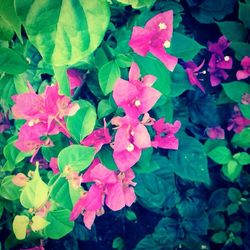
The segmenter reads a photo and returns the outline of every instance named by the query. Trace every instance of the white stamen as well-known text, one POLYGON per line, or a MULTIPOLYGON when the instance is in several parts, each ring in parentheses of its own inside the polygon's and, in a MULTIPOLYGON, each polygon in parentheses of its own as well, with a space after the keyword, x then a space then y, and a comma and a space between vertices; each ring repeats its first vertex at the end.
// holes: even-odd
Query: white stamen
POLYGON ((32 120, 28 122, 28 126, 32 127, 34 125, 34 121, 32 120))
POLYGON ((132 152, 134 150, 134 146, 131 142, 127 147, 127 149, 126 147, 127 151, 132 152))
POLYGON ((170 48, 171 44, 170 41, 166 40, 164 43, 164 47, 166 48, 170 48))
POLYGON ((133 136, 134 136, 134 131, 132 130, 130 134, 133 136))
POLYGON ((135 106, 138 107, 142 104, 141 103, 140 100, 136 100, 134 103, 135 106))
POLYGON ((200 73, 205 74, 207 73, 206 70, 204 70, 200 73))
POLYGON ((227 63, 230 59, 230 57, 229 56, 225 56, 224 59, 227 63))
POLYGON ((159 23, 159 25, 158 25, 160 29, 160 30, 164 30, 167 29, 167 25, 164 23, 159 23))

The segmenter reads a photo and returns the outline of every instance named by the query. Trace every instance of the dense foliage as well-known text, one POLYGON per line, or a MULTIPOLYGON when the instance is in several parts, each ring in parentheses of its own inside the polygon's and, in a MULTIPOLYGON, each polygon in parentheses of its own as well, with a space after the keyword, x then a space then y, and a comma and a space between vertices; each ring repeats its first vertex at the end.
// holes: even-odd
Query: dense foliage
POLYGON ((234 0, 74 0, 65 1, 35 0, 0 0, 0 192, 0 249, 129 249, 234 249, 250 249, 249 219, 250 207, 250 49, 250 0, 234 0))

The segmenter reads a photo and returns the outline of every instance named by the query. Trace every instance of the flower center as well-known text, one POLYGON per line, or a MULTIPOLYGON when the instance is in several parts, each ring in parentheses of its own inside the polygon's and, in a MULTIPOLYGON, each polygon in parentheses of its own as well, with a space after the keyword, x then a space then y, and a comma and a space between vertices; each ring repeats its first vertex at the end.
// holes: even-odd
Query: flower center
POLYGON ((131 142, 127 147, 127 149, 126 147, 127 151, 132 152, 134 150, 134 146, 131 142))
POLYGON ((164 43, 164 47, 166 48, 170 48, 171 44, 170 41, 166 40, 164 43))
POLYGON ((224 59, 224 61, 228 62, 230 59, 230 57, 229 56, 225 56, 224 59))
POLYGON ((39 118, 31 120, 28 122, 28 126, 32 127, 33 126, 36 124, 37 124, 41 121, 38 119, 39 118))
POLYGON ((158 25, 160 29, 160 30, 164 30, 167 29, 167 25, 164 23, 159 23, 159 25, 158 25))
POLYGON ((134 103, 135 106, 138 107, 142 104, 141 103, 140 100, 136 100, 134 103))
POLYGON ((135 135, 133 134, 135 134, 133 130, 129 133, 133 136, 135 135))

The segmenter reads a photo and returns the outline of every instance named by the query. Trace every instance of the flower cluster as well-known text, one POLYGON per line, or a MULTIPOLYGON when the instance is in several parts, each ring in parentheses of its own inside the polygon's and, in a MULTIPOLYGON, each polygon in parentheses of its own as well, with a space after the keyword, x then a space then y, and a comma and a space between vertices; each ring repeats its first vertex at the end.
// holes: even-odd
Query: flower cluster
MULTIPOLYGON (((65 124, 65 117, 74 115, 80 107, 76 104, 72 104, 69 97, 59 94, 59 89, 58 84, 47 86, 42 94, 37 94, 29 83, 28 84, 29 92, 24 93, 13 96, 12 97, 15 103, 12 109, 13 117, 16 119, 20 119, 25 120, 25 124, 20 129, 18 135, 18 139, 15 143, 15 145, 20 151, 27 152, 33 151, 33 158, 42 146, 51 146, 53 143, 48 136, 58 134, 60 131, 68 137, 70 136, 65 124)), ((75 81, 71 81, 71 91, 82 82, 75 83, 75 81)))
POLYGON ((233 61, 231 57, 227 55, 224 55, 224 50, 229 47, 230 43, 229 42, 225 36, 223 36, 219 38, 218 42, 214 43, 209 42, 208 45, 208 49, 212 54, 208 66, 209 64, 210 80, 211 84, 213 87, 218 85, 220 84, 222 80, 226 80, 228 78, 228 74, 226 73, 225 69, 231 69, 233 64, 233 61))

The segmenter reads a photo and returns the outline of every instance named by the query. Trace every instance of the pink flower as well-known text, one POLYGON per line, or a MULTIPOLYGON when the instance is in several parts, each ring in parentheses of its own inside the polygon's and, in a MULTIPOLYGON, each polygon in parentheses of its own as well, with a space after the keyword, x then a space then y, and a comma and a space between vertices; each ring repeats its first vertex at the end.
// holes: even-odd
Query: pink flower
POLYGON ((242 116, 239 108, 237 107, 239 106, 234 106, 234 112, 230 120, 229 121, 229 126, 227 128, 229 131, 232 130, 236 133, 240 133, 245 127, 250 125, 250 120, 242 116))
POLYGON ((153 127, 156 133, 156 134, 153 141, 152 142, 152 146, 156 148, 173 149, 178 149, 179 144, 178 140, 175 136, 174 134, 180 129, 181 125, 180 121, 175 121, 174 124, 166 123, 164 123, 164 118, 162 118, 160 119, 154 123, 153 127))
POLYGON ((96 215, 100 215, 104 212, 103 209, 104 193, 102 187, 101 187, 97 185, 93 184, 90 188, 88 192, 84 193, 82 197, 75 204, 71 213, 70 220, 75 220, 82 212, 84 219, 84 223, 87 228, 90 229, 93 223, 96 216, 96 215))
POLYGON ((250 94, 246 93, 244 94, 243 95, 241 101, 241 103, 246 105, 250 104, 250 94))
POLYGON ((59 173, 58 162, 57 158, 53 157, 50 159, 50 161, 49 166, 52 170, 54 174, 55 174, 59 173))
POLYGON ((103 145, 105 144, 109 144, 111 141, 112 137, 110 136, 108 128, 106 126, 106 122, 104 119, 104 127, 99 129, 95 130, 82 141, 81 142, 82 145, 87 146, 91 146, 95 148, 95 153, 99 152, 103 145))
POLYGON ((67 74, 69 81, 70 85, 70 89, 72 90, 81 85, 82 81, 83 81, 81 76, 81 72, 75 69, 69 69, 67 70, 67 74))
POLYGON ((136 118, 140 115, 148 112, 154 105, 160 97, 160 92, 155 89, 151 87, 156 79, 153 75, 147 75, 143 77, 141 81, 139 80, 140 76, 140 71, 136 63, 132 63, 129 73, 129 81, 121 79, 117 80, 117 81, 114 87, 113 94, 114 99, 116 103, 119 107, 122 107, 127 115, 136 118))
POLYGON ((216 126, 218 127, 209 128, 208 127, 206 131, 209 138, 214 140, 215 139, 223 139, 225 138, 225 134, 224 129, 223 130, 220 126, 216 126))
POLYGON ((237 71, 236 76, 237 80, 245 79, 249 77, 250 75, 250 58, 249 56, 245 56, 245 58, 244 56, 241 62, 241 66, 243 67, 243 70, 241 70, 237 71))
POLYGON ((140 158, 141 154, 141 150, 150 147, 151 143, 150 136, 145 126, 141 124, 138 120, 133 119, 127 116, 118 119, 119 122, 119 126, 116 133, 113 147, 114 151, 113 156, 116 164, 120 171, 124 172, 135 164, 140 158))
POLYGON ((137 184, 132 181, 133 180, 135 176, 133 170, 129 168, 126 172, 118 174, 117 182, 115 184, 111 184, 107 185, 107 192, 106 190, 107 196, 105 202, 108 207, 112 210, 115 211, 119 210, 126 206, 130 206, 135 202, 136 198, 134 191, 134 189, 135 188, 131 187, 136 185, 137 184))
POLYGON ((146 56, 149 52, 159 59, 170 71, 173 71, 177 63, 178 59, 170 54, 166 53, 165 48, 169 48, 171 45, 170 41, 171 41, 173 30, 173 12, 174 11, 170 10, 159 14, 154 17, 147 22, 144 28, 138 26, 134 26, 133 29, 131 39, 129 43, 130 47, 138 54, 142 56, 146 56))
POLYGON ((222 80, 226 80, 228 78, 228 74, 226 73, 224 69, 231 69, 233 64, 233 61, 231 57, 226 55, 225 57, 224 54, 224 50, 229 47, 230 43, 225 36, 221 36, 223 37, 220 37, 217 43, 208 43, 208 49, 212 54, 208 66, 209 64, 210 78, 211 86, 216 86, 220 84, 222 80))
POLYGON ((186 72, 190 83, 191 83, 191 85, 199 87, 204 94, 205 92, 204 88, 201 84, 198 78, 197 77, 200 73, 204 74, 207 72, 205 71, 199 72, 200 70, 203 66, 205 61, 203 61, 198 67, 193 61, 189 61, 189 62, 184 63, 185 69, 186 72))

